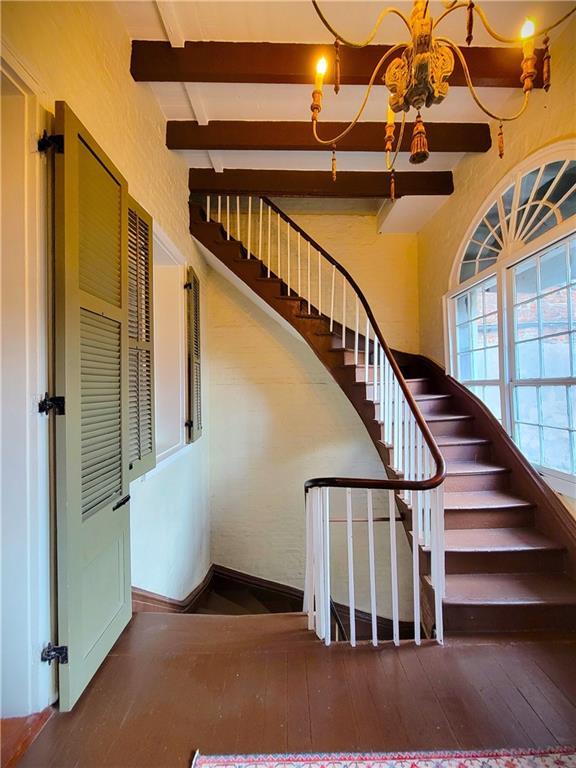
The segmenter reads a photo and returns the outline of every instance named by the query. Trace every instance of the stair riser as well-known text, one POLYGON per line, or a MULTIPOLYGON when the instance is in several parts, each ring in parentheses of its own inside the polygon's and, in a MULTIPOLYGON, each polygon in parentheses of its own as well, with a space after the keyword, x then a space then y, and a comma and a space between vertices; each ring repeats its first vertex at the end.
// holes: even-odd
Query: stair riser
MULTIPOLYGON (((446 569, 446 574, 489 573, 539 573, 562 572, 564 567, 564 555, 562 550, 542 550, 514 551, 502 552, 495 551, 479 552, 453 552, 447 551, 445 555, 446 569)), ((430 575, 430 553, 421 550, 421 573, 430 575)))
POLYGON ((445 490, 448 492, 468 492, 494 490, 504 490, 509 488, 509 473, 497 473, 485 474, 448 475, 445 482, 445 490))
POLYGON ((431 393, 431 382, 428 380, 424 380, 420 381, 408 381, 407 383, 410 390, 414 395, 421 394, 427 394, 431 393))
POLYGON ((560 605, 548 603, 524 604, 448 604, 444 603, 444 628, 446 633, 477 633, 515 632, 544 630, 571 631, 576 630, 576 607, 572 605, 560 605))
POLYGON ((480 462, 489 460, 491 456, 491 452, 490 445, 473 445, 461 444, 450 446, 440 446, 440 450, 445 460, 475 461, 480 462))
POLYGON ((439 399, 429 400, 418 400, 418 406, 421 412, 425 417, 430 414, 451 413, 452 400, 444 397, 439 399))
POLYGON ((499 509, 453 510, 447 509, 445 513, 445 526, 446 530, 455 529, 477 529, 529 527, 533 524, 533 511, 529 509, 499 509))
POLYGON ((473 420, 467 419, 461 420, 431 421, 428 424, 431 433, 435 436, 470 436, 472 428, 473 420))

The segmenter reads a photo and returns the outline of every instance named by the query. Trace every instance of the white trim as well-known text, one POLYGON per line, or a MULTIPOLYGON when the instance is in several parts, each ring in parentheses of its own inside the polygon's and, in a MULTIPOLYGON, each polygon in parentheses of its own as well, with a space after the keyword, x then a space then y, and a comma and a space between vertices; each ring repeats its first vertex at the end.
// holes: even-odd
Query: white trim
MULTIPOLYGON (((445 331, 445 367, 457 378, 457 366, 455 298, 489 279, 496 279, 498 302, 498 331, 502 425, 512 437, 514 430, 513 405, 513 387, 525 383, 516 381, 513 317, 513 293, 511 268, 524 260, 552 247, 558 242, 570 236, 576 230, 576 216, 572 216, 527 243, 516 238, 515 225, 521 181, 527 173, 540 168, 540 177, 545 166, 552 162, 563 162, 562 173, 576 154, 576 139, 571 138, 548 146, 531 155, 509 172, 485 199, 477 215, 467 230, 451 269, 450 288, 443 298, 443 311, 445 331), (502 193, 514 186, 510 221, 513 226, 511 233, 502 225, 503 243, 494 266, 476 274, 463 282, 459 282, 462 260, 472 236, 479 224, 494 205, 498 205, 501 225, 504 221, 504 213, 501 201, 502 193)), ((541 467, 535 467, 552 487, 569 496, 575 494, 574 485, 576 477, 541 467)), ((534 218, 533 212, 522 216, 520 235, 529 232, 534 218)), ((552 380, 538 379, 537 385, 552 384, 552 380)), ((467 383, 467 387, 483 383, 474 381, 467 383)), ((576 382, 571 376, 567 378, 568 383, 576 382)), ((532 199, 538 184, 534 183, 532 199)))
MULTIPOLYGON (((11 317, 11 323, 18 322, 17 330, 22 349, 11 375, 15 375, 23 387, 24 413, 15 413, 19 419, 18 434, 7 433, 5 424, 6 402, 0 413, 2 439, 13 445, 24 477, 19 492, 10 498, 11 519, 18 520, 18 529, 11 529, 9 540, 5 538, 8 528, 3 531, 3 546, 10 547, 10 552, 2 551, 3 583, 10 591, 10 600, 3 603, 2 609, 12 611, 2 617, 3 653, 10 654, 14 662, 4 665, 4 670, 10 669, 10 676, 4 673, 2 683, 10 688, 2 693, 2 717, 22 716, 39 711, 54 702, 57 697, 55 670, 40 662, 40 650, 53 638, 52 619, 56 599, 51 579, 52 567, 48 420, 38 414, 37 402, 48 389, 48 234, 46 230, 47 214, 47 164, 37 150, 36 142, 43 129, 50 129, 50 118, 42 108, 46 95, 40 84, 4 41, 0 71, 22 97, 23 157, 21 241, 13 243, 19 258, 3 253, 3 269, 18 272, 18 288, 22 294, 19 318, 11 317), (8 570, 18 557, 17 573, 8 570)), ((8 469, 3 455, 2 474, 8 469)))

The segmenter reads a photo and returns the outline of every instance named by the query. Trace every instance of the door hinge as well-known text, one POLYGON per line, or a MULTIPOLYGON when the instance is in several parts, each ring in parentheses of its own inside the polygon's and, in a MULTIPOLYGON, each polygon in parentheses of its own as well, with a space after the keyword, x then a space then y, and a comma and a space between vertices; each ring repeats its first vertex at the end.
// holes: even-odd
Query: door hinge
POLYGON ((190 290, 194 287, 193 286, 192 282, 186 282, 183 287, 184 287, 185 290, 190 290))
POLYGON ((51 665, 52 661, 56 661, 61 664, 68 664, 68 646, 63 645, 59 646, 54 645, 50 642, 46 647, 44 647, 41 653, 41 661, 50 663, 51 665))
POLYGON ((65 415, 65 398, 62 396, 49 396, 47 392, 45 396, 38 404, 38 411, 43 414, 48 414, 53 411, 57 415, 65 415))
POLYGON ((56 134, 48 135, 45 129, 42 136, 38 141, 37 146, 39 152, 46 152, 53 148, 54 148, 56 153, 61 154, 64 152, 64 136, 61 134, 56 134))

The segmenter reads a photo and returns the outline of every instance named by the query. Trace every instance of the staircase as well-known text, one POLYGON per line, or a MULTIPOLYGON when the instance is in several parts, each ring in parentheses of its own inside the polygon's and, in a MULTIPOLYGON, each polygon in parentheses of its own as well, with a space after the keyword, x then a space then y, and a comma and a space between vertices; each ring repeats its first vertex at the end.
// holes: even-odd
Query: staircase
MULTIPOLYGON (((445 557, 445 588, 442 609, 445 631, 452 633, 498 632, 540 630, 576 630, 576 521, 522 455, 482 402, 426 358, 394 352, 406 384, 447 465, 443 487, 443 541, 445 557)), ((376 330, 370 336, 370 323, 359 319, 359 289, 341 266, 266 197, 256 201, 221 197, 190 202, 190 229, 196 240, 238 281, 250 289, 301 335, 335 379, 361 417, 391 480, 421 480, 431 475, 430 456, 421 453, 415 425, 407 408, 387 421, 390 400, 402 404, 381 363, 384 359, 376 330), (415 465, 405 448, 416 447, 417 459, 415 465), (340 323, 334 305, 340 302, 340 323), (346 294, 348 284, 358 293, 346 294), (322 272, 321 258, 329 262, 322 272), (338 271, 342 274, 341 297, 338 271)), ((413 510, 428 505, 423 491, 396 492, 395 500, 415 555, 415 583, 421 583, 422 623, 428 634, 434 625, 434 568, 431 537, 422 533, 422 517, 413 510), (417 531, 417 544, 411 541, 417 531)))

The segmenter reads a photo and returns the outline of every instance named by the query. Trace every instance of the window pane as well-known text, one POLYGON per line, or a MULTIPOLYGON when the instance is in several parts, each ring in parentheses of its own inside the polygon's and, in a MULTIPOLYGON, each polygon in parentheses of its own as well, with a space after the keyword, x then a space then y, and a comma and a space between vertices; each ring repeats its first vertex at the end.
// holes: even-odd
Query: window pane
POLYGON ((541 328, 541 335, 548 335, 556 333, 568 332, 568 294, 566 288, 546 295, 542 296, 540 300, 541 328))
POLYGON ((569 395, 571 415, 571 425, 572 429, 576 430, 576 385, 574 385, 569 387, 569 395))
POLYGON ((485 386, 482 398, 484 402, 490 409, 497 419, 501 420, 501 412, 500 389, 498 386, 485 386))
POLYGON ((515 408, 516 420, 535 424, 539 424, 539 417, 537 395, 537 387, 530 387, 521 386, 514 389, 515 397, 515 408))
POLYGON ((469 303, 470 305, 469 294, 467 293, 456 298, 456 322, 459 324, 467 321, 470 318, 469 303))
POLYGON ((518 306, 514 310, 515 332, 515 339, 520 341, 538 337, 539 335, 538 304, 537 300, 532 300, 518 306))
MULTIPOLYGON (((542 340, 542 364, 543 368, 542 375, 546 378, 561 378, 570 376, 570 347, 568 335, 550 337, 542 340)), ((537 342, 528 342, 528 344, 533 344, 537 342)))
POLYGON ((460 272, 460 282, 464 282, 470 278, 475 275, 475 266, 476 266, 475 262, 466 262, 462 264, 460 272))
POLYGON ((460 326, 457 326, 457 346, 458 350, 464 352, 468 351, 471 347, 470 334, 470 323, 466 323, 460 326))
POLYGON ((537 263, 534 259, 529 259, 518 265, 515 269, 515 303, 520 303, 536 296, 537 292, 537 263))
POLYGON ((569 242, 570 256, 570 267, 571 281, 576 283, 576 237, 572 237, 569 242))
POLYGON ((458 356, 458 364, 459 378, 464 381, 473 379, 472 372, 472 363, 471 354, 462 354, 458 356))
POLYGON ((523 342, 516 344, 516 359, 517 377, 520 379, 531 379, 540 377, 540 359, 539 340, 523 342))
POLYGON ((477 349, 482 347, 485 345, 484 338, 484 323, 482 318, 480 318, 472 321, 470 325, 471 335, 471 349, 477 349))
POLYGON ((566 387, 562 386, 542 386, 540 390, 542 421, 543 425, 568 428, 569 424, 568 419, 568 408, 566 387))
POLYGON ((519 423, 517 426, 517 441, 520 448, 531 463, 541 464, 540 445, 540 428, 535 426, 519 423))
POLYGON ((485 355, 484 351, 483 349, 477 350, 472 353, 472 380, 482 380, 487 378, 486 374, 485 355))
POLYGON ((543 292, 566 285, 567 281, 566 246, 563 244, 542 255, 540 262, 540 290, 543 292))
POLYGON ((571 473, 571 455, 570 436, 568 430, 563 430, 544 427, 542 430, 542 465, 548 467, 567 473, 571 473))
POLYGON ((488 346, 496 346, 498 343, 498 318, 497 314, 492 314, 485 317, 484 322, 484 334, 485 344, 488 346))
POLYGON ((498 347, 491 347, 486 349, 486 368, 485 379, 499 379, 499 351, 498 347))

